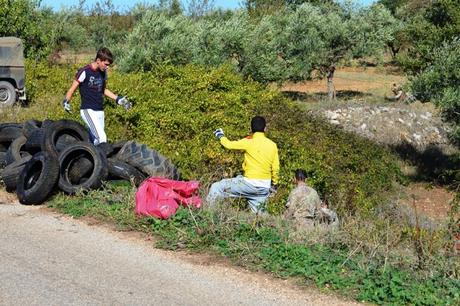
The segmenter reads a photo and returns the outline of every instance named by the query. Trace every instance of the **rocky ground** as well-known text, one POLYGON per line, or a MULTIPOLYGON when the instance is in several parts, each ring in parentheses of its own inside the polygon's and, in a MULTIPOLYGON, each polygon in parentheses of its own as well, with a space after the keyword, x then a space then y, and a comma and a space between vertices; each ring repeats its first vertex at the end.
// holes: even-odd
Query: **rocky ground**
POLYGON ((342 127, 344 130, 355 133, 379 143, 394 146, 402 144, 407 144, 412 146, 417 150, 422 151, 432 146, 438 147, 447 153, 451 153, 455 152, 455 147, 451 145, 448 135, 450 129, 448 125, 442 121, 435 109, 430 105, 423 104, 417 102, 410 105, 396 103, 381 105, 369 105, 365 106, 359 105, 349 105, 342 107, 336 107, 332 109, 325 109, 313 111, 323 116, 332 124, 342 127))

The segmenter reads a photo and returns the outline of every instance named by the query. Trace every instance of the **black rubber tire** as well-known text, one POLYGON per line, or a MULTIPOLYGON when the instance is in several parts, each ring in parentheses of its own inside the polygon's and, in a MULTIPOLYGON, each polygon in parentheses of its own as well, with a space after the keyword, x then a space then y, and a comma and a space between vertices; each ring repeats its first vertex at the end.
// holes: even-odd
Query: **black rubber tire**
POLYGON ((112 144, 105 142, 106 143, 101 143, 96 146, 105 156, 107 156, 111 155, 114 150, 112 144))
POLYGON ((58 152, 62 151, 64 149, 70 145, 81 140, 77 139, 72 136, 68 135, 65 134, 58 138, 57 143, 56 141, 55 146, 58 152))
POLYGON ((6 152, 0 151, 0 169, 2 169, 7 165, 6 160, 6 152))
POLYGON ((22 123, 6 122, 8 123, 0 123, 0 130, 6 127, 12 127, 21 128, 22 130, 23 125, 22 123))
POLYGON ((24 122, 22 129, 23 135, 28 138, 30 137, 33 132, 37 129, 41 128, 42 124, 42 122, 38 120, 31 119, 24 122))
POLYGON ((42 123, 41 128, 45 128, 54 122, 55 121, 50 119, 46 119, 42 121, 42 123))
POLYGON ((27 162, 31 159, 31 155, 20 160, 8 165, 3 169, 1 173, 1 177, 5 186, 7 191, 10 192, 14 191, 16 189, 18 178, 22 170, 25 166, 27 162))
POLYGON ((6 153, 6 152, 8 149, 11 143, 12 142, 0 142, 0 152, 2 152, 6 153))
POLYGON ((27 140, 28 139, 24 136, 20 136, 13 141, 9 147, 7 152, 6 153, 6 165, 10 164, 27 156, 33 156, 29 152, 25 151, 25 146, 24 146, 27 140))
POLYGON ((70 145, 59 153, 59 163, 60 167, 58 185, 60 189, 69 194, 73 194, 81 190, 86 190, 99 188, 102 184, 102 181, 106 180, 108 173, 107 158, 92 144, 88 142, 77 142, 70 145), (87 158, 94 164, 93 168, 87 176, 79 180, 78 184, 72 183, 71 178, 69 176, 69 171, 75 164, 75 162, 82 158, 87 158))
POLYGON ((58 180, 59 174, 59 161, 54 157, 44 152, 39 152, 30 159, 22 170, 17 181, 16 193, 21 204, 34 205, 43 203, 48 197, 54 189, 58 180))
POLYGON ((82 141, 89 142, 89 134, 87 130, 79 123, 75 121, 71 120, 61 120, 53 122, 44 128, 44 138, 42 144, 42 151, 45 151, 53 155, 58 156, 61 150, 68 147, 67 144, 63 146, 56 146, 60 140, 61 137, 65 139, 69 137, 69 136, 77 141, 82 141))
POLYGON ((113 158, 109 158, 108 163, 109 179, 124 179, 133 182, 135 186, 139 186, 147 177, 146 175, 134 167, 125 162, 113 158))
POLYGON ((140 144, 129 140, 116 155, 115 158, 123 161, 135 167, 150 176, 156 176, 174 179, 176 180, 180 179, 180 174, 177 168, 165 157, 156 151, 148 147, 144 144, 140 144))
POLYGON ((42 144, 44 140, 44 132, 43 128, 38 128, 33 131, 27 139, 26 143, 24 145, 25 150, 27 151, 36 152, 41 151, 42 144))
POLYGON ((112 144, 112 149, 113 149, 111 153, 107 155, 108 158, 113 157, 116 155, 127 142, 127 140, 120 140, 122 141, 118 141, 112 144))
POLYGON ((0 81, 0 108, 2 107, 6 107, 11 106, 16 102, 17 98, 16 90, 12 84, 6 81, 0 81))
POLYGON ((0 129, 0 142, 11 142, 15 140, 17 138, 21 136, 23 136, 22 129, 22 127, 12 126, 7 126, 0 129))
POLYGON ((73 162, 68 171, 69 182, 72 184, 81 184, 91 173, 93 171, 94 165, 91 159, 85 157, 85 154, 83 154, 79 157, 76 157, 73 162))

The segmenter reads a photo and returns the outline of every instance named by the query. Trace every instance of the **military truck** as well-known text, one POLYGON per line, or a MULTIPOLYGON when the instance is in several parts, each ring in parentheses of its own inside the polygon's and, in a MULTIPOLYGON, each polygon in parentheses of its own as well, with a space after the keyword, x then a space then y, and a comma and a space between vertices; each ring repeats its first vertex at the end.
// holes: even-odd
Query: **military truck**
POLYGON ((23 102, 26 100, 25 79, 25 72, 23 52, 23 47, 21 39, 14 37, 0 37, 0 107, 10 106, 19 100, 23 102))

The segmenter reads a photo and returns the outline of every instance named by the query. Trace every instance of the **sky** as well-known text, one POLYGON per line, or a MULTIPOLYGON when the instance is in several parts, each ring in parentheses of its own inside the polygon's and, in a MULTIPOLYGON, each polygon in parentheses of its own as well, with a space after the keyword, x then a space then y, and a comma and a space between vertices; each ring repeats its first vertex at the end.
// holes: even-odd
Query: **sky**
MULTIPOLYGON (((151 0, 112 0, 113 4, 118 11, 124 11, 132 7, 134 4, 139 3, 157 4, 159 1, 151 0)), ((67 7, 74 6, 78 5, 79 0, 41 0, 42 6, 47 6, 51 7, 55 10, 58 10, 63 7, 67 7)), ((226 9, 233 9, 241 7, 242 0, 214 0, 214 7, 220 7, 226 9)), ((376 1, 377 0, 355 0, 359 3, 366 5, 376 1)), ((91 7, 98 0, 85 0, 86 6, 91 7)), ((187 2, 183 0, 182 3, 187 2)), ((103 0, 99 1, 103 3, 103 0)))

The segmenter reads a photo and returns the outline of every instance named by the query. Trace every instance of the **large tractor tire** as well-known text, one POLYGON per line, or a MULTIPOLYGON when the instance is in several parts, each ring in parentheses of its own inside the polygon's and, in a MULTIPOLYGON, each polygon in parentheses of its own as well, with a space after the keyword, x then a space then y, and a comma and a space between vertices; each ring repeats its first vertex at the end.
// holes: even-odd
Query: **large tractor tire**
POLYGON ((59 161, 54 157, 44 152, 39 152, 30 159, 22 170, 17 181, 16 193, 21 204, 34 205, 43 203, 52 192, 58 180, 59 174, 59 161))
POLYGON ((165 157, 156 151, 148 147, 144 144, 140 144, 129 140, 114 157, 131 165, 145 173, 149 176, 155 176, 168 178, 177 180, 181 178, 178 169, 165 157))
POLYGON ((77 142, 70 145, 59 153, 59 163, 60 167, 58 185, 60 189, 69 194, 74 194, 80 190, 96 189, 100 187, 108 175, 107 159, 94 145, 88 142, 77 142), (85 173, 84 177, 77 178, 70 175, 71 171, 78 161, 82 159, 82 158, 90 161, 93 166, 89 173, 85 173))

